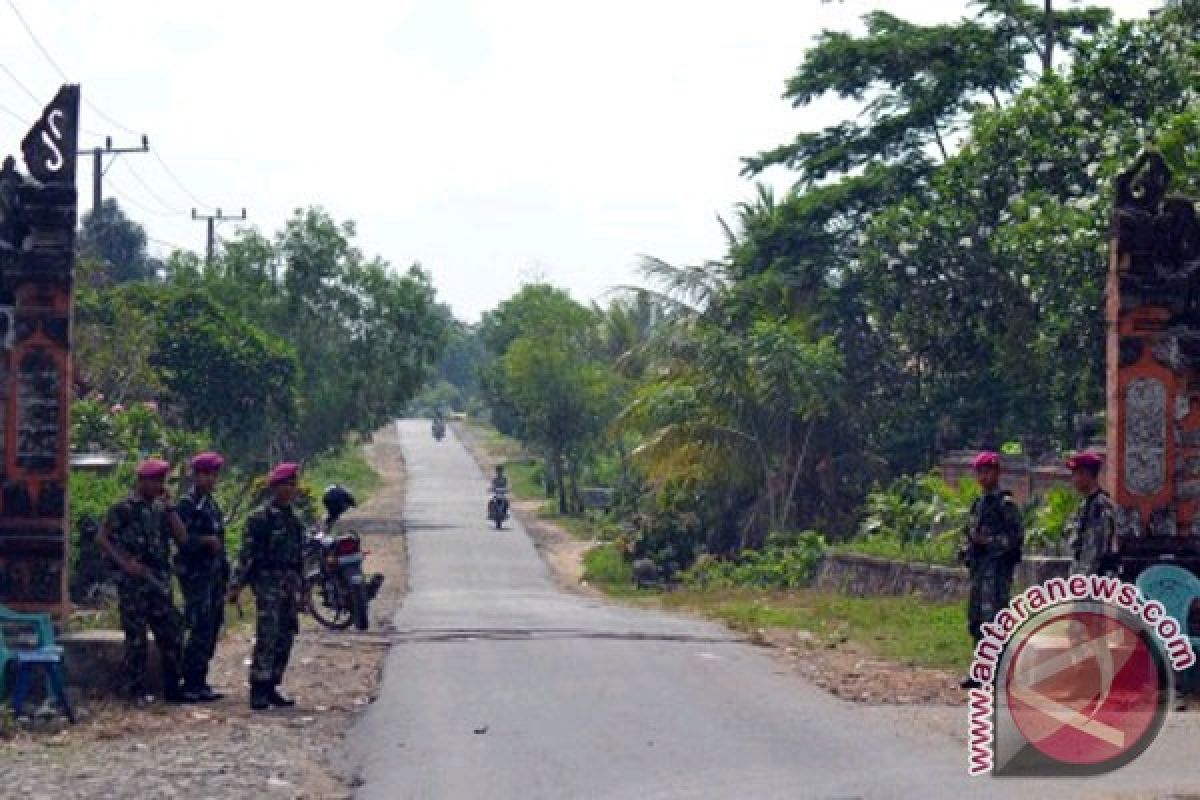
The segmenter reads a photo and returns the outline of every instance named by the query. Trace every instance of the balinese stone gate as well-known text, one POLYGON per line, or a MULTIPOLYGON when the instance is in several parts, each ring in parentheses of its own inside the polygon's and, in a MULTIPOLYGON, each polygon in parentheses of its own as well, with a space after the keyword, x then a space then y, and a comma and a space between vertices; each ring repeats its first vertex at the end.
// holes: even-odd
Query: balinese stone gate
POLYGON ((79 86, 64 86, 22 142, 22 155, 29 175, 19 174, 14 157, 6 157, 0 167, 0 387, 4 387, 0 410, 0 598, 0 603, 14 608, 48 610, 63 615, 69 610, 67 593, 69 540, 66 491, 69 465, 70 328, 77 205, 75 179, 78 130, 79 86))
POLYGON ((1168 194, 1171 174, 1159 153, 1147 152, 1118 181, 1112 224, 1107 300, 1107 449, 1112 468, 1106 470, 1106 486, 1121 509, 1121 535, 1193 535, 1200 530, 1200 262, 1200 226, 1192 200, 1168 194))

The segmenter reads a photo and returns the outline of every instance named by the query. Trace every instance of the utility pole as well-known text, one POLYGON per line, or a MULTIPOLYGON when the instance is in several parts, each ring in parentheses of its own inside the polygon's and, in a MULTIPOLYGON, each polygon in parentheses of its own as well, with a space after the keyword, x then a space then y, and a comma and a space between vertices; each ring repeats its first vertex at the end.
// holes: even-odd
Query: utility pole
MULTIPOLYGON (((102 187, 102 180, 107 168, 103 164, 103 157, 107 155, 118 156, 122 154, 141 153, 149 153, 148 137, 143 133, 141 147, 114 148, 111 136, 105 138, 105 146, 79 152, 79 155, 93 155, 93 215, 99 212, 102 205, 103 196, 102 187)), ((110 161, 109 166, 114 162, 110 161)))
POLYGON ((211 266, 215 255, 215 223, 226 221, 243 221, 247 219, 246 209, 242 207, 240 216, 225 216, 220 208, 216 209, 216 215, 199 215, 193 207, 192 214, 192 220, 204 220, 207 224, 206 266, 211 266))

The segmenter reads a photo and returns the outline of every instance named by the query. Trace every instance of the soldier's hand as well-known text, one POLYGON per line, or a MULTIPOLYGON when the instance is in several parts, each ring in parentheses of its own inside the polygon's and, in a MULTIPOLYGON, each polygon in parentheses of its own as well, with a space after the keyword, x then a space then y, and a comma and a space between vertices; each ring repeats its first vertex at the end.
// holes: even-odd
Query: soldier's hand
POLYGON ((238 604, 241 591, 241 587, 235 586, 231 586, 226 593, 227 602, 234 604, 238 604))
POLYGON ((125 568, 126 573, 137 578, 145 578, 150 575, 150 570, 142 563, 131 558, 125 568))
POLYGON ((201 540, 210 552, 215 554, 221 552, 222 548, 221 540, 215 536, 204 536, 201 540))

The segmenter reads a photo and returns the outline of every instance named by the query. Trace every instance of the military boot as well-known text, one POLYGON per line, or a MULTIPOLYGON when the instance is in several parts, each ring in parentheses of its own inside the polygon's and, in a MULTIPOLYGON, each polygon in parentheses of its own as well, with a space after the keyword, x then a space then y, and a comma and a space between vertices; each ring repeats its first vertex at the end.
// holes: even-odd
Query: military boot
POLYGON ((127 702, 131 707, 139 709, 144 709, 152 707, 157 701, 154 695, 146 690, 144 686, 134 686, 127 689, 127 702))
POLYGON ((163 697, 166 703, 177 704, 192 702, 181 686, 179 673, 177 667, 172 663, 164 660, 162 669, 163 691, 163 697))
POLYGON ((269 692, 271 688, 269 684, 260 683, 256 682, 251 685, 250 700, 250 708, 257 711, 267 709, 271 706, 269 692))
POLYGON ((191 675, 184 679, 183 693, 189 702, 200 703, 214 702, 223 698, 223 694, 214 690, 207 682, 205 673, 191 675))
POLYGON ((282 695, 279 691, 278 686, 271 686, 268 690, 267 697, 270 704, 274 706, 283 707, 290 707, 295 706, 295 700, 282 695))

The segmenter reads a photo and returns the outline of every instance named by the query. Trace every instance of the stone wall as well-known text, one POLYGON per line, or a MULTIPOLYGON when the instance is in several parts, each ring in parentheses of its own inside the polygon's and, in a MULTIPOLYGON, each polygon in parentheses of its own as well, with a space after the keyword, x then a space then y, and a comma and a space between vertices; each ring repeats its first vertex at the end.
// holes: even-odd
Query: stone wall
MULTIPOLYGON (((969 591, 969 581, 966 568, 894 561, 874 556, 846 553, 827 553, 818 568, 815 582, 816 588, 835 591, 854 596, 899 596, 916 595, 935 602, 950 602, 966 599, 969 591)), ((1016 580, 1017 588, 1043 582, 1052 577, 1068 575, 1070 560, 1065 558, 1027 556, 1019 566, 1016 580)))

